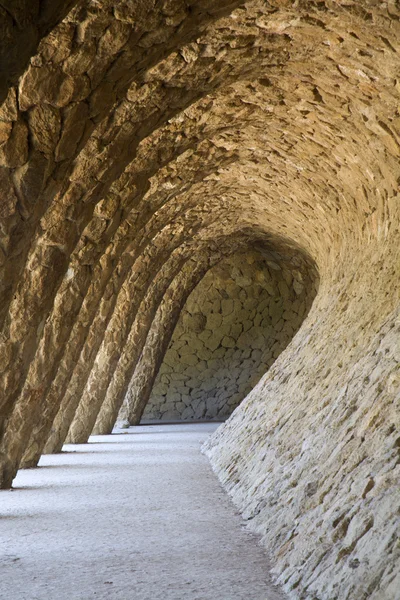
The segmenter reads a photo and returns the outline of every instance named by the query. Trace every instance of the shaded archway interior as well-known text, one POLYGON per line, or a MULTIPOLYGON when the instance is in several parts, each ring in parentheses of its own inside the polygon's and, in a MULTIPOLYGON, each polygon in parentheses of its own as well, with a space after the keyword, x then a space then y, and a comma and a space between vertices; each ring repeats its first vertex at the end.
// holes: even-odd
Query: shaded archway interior
POLYGON ((65 441, 85 443, 91 433, 110 432, 125 401, 131 423, 140 420, 181 313, 192 292, 211 268, 261 242, 282 256, 304 256, 319 283, 318 292, 308 314, 292 340, 209 443, 207 451, 214 468, 244 515, 269 547, 276 578, 293 597, 393 599, 399 587, 395 566, 400 551, 394 540, 397 524, 399 398, 400 142, 400 12, 397 2, 306 0, 212 0, 155 2, 83 0, 41 9, 24 1, 5 15, 0 57, 9 51, 10 61, 0 72, 0 91, 5 99, 0 108, 0 487, 9 488, 19 468, 37 465, 42 453, 59 452, 65 441), (27 33, 26 48, 17 51, 27 33))
MULTIPOLYGON (((285 257, 258 244, 246 251, 229 256, 208 271, 187 299, 158 373, 142 418, 143 422, 201 420, 225 420, 258 382, 296 333, 309 310, 316 293, 318 282, 309 262, 298 254, 285 257)), ((140 393, 140 364, 128 394, 133 395, 140 393)), ((124 423, 124 404, 118 418, 124 423)), ((146 364, 143 360, 142 370, 146 371, 146 364)))

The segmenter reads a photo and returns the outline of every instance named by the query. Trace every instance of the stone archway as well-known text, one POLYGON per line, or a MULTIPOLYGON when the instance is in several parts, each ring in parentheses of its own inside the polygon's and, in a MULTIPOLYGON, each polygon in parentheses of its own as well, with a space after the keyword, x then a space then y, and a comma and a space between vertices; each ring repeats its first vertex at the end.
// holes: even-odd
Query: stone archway
MULTIPOLYGON (((138 422, 187 296, 212 265, 261 239, 282 255, 283 245, 310 258, 319 274, 318 294, 296 335, 206 447, 214 468, 244 515, 269 546, 277 579, 293 597, 393 599, 399 587, 396 577, 398 510, 400 163, 399 7, 397 2, 309 0, 171 0, 159 2, 74 0, 63 3, 20 2, 7 9, 1 7, 0 57, 9 56, 8 64, 0 66, 0 211, 0 488, 9 488, 20 466, 36 466, 43 452, 59 452, 65 440, 84 443, 92 432, 110 432, 125 397, 131 422, 138 422)), ((239 341, 227 334, 225 346, 239 341)))
MULTIPOLYGON (((162 363, 143 416, 143 420, 207 420, 227 418, 260 379, 287 345, 299 328, 309 309, 316 292, 316 283, 299 256, 284 260, 280 254, 260 249, 226 257, 205 275, 186 301, 168 349, 162 363)), ((134 394, 134 380, 132 386, 134 394)))

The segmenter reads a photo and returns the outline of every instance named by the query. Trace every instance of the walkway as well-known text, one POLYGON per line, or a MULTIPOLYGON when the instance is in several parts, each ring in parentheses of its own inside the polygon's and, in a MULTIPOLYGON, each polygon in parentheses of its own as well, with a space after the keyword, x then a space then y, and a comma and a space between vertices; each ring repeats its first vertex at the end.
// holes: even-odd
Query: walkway
POLYGON ((93 436, 88 445, 66 446, 64 454, 42 457, 39 469, 21 471, 14 484, 15 490, 0 492, 0 600, 281 600, 282 596, 268 583, 266 558, 256 539, 248 532, 212 472, 205 457, 199 451, 200 445, 215 428, 215 424, 139 426, 112 436, 93 436))

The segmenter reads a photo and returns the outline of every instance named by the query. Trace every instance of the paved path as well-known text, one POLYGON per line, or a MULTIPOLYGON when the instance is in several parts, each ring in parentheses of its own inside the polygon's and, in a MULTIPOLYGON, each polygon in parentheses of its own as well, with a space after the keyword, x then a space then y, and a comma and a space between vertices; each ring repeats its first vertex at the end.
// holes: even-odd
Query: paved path
POLYGON ((200 454, 200 445, 215 428, 215 424, 139 426, 111 436, 93 436, 88 445, 66 446, 63 454, 43 457, 39 469, 21 471, 14 484, 14 491, 0 491, 0 600, 281 600, 282 596, 269 584, 267 560, 257 541, 246 529, 212 472, 205 457, 200 454))

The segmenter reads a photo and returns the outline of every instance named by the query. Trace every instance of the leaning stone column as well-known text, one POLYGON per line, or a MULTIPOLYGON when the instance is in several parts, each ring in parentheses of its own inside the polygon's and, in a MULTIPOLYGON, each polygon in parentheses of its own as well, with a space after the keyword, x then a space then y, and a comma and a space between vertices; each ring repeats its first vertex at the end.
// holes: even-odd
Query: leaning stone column
POLYGON ((151 285, 145 285, 151 273, 158 268, 162 256, 166 251, 156 254, 151 263, 142 262, 141 272, 130 289, 123 295, 110 323, 107 330, 108 334, 103 343, 79 406, 67 437, 67 443, 85 443, 91 433, 114 372, 120 359, 121 352, 130 333, 126 330, 131 323, 140 323, 140 330, 142 335, 146 336, 154 315, 163 295, 176 274, 187 259, 191 251, 191 245, 188 244, 174 251, 169 261, 166 261, 151 285), (139 308, 143 300, 144 309, 139 308), (123 322, 125 326, 121 332, 123 322), (147 309, 146 319, 144 313, 147 309))
MULTIPOLYGON (((128 340, 121 362, 122 367, 117 370, 108 390, 106 397, 98 416, 93 432, 95 434, 106 434, 111 433, 117 418, 126 390, 126 383, 129 379, 129 374, 132 375, 139 360, 144 345, 148 346, 149 339, 153 340, 155 336, 162 346, 166 348, 187 297, 209 267, 205 256, 201 256, 197 263, 193 260, 189 260, 171 284, 157 310, 153 322, 146 338, 141 331, 141 323, 137 321, 137 326, 128 340), (128 364, 125 359, 129 354, 134 359, 128 364), (137 343, 140 338, 143 343, 137 343)), ((153 370, 153 357, 147 352, 146 356, 148 360, 146 366, 149 372, 153 370)))
MULTIPOLYGON (((122 420, 126 421, 131 425, 137 425, 140 421, 151 392, 156 377, 183 307, 189 295, 205 274, 221 257, 214 256, 207 262, 202 256, 194 269, 190 264, 175 285, 170 288, 164 302, 160 306, 155 320, 147 338, 145 347, 135 370, 120 413, 122 420)), ((114 423, 118 415, 114 415, 114 423)))
POLYGON ((47 320, 35 355, 29 369, 27 379, 13 411, 9 419, 8 426, 12 434, 4 438, 2 445, 13 461, 15 473, 18 468, 26 448, 30 448, 30 454, 22 463, 24 467, 37 466, 36 458, 39 446, 35 439, 41 439, 41 428, 54 418, 57 406, 54 402, 54 395, 49 395, 52 382, 58 379, 57 385, 60 385, 61 373, 64 374, 69 361, 72 365, 77 360, 85 331, 85 317, 90 310, 93 290, 104 290, 112 267, 112 261, 105 254, 99 266, 94 283, 90 286, 91 279, 86 265, 73 265, 58 290, 51 314, 47 320), (60 365, 63 349, 65 348, 63 361, 60 365), (32 433, 36 433, 33 440, 32 433))

